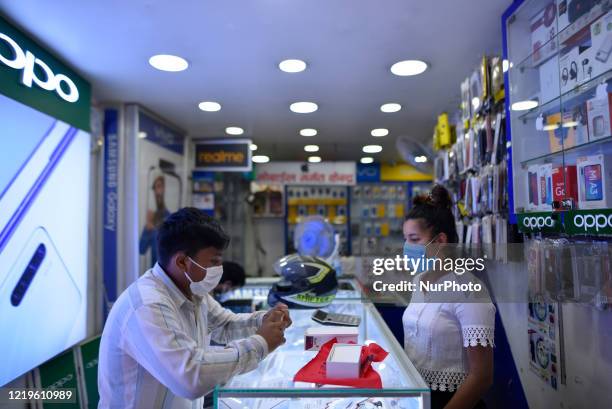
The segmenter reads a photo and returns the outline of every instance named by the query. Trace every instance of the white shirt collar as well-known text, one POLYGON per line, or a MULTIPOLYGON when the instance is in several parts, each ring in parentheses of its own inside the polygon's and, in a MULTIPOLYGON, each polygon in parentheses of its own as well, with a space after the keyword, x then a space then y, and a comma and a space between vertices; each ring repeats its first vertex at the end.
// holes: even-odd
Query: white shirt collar
MULTIPOLYGON (((181 291, 167 274, 163 268, 157 262, 151 270, 153 275, 157 278, 161 279, 168 289, 170 295, 175 302, 180 306, 186 303, 190 306, 194 306, 194 302, 187 298, 181 291)), ((193 299, 198 303, 202 302, 202 298, 194 294, 192 294, 193 299)))

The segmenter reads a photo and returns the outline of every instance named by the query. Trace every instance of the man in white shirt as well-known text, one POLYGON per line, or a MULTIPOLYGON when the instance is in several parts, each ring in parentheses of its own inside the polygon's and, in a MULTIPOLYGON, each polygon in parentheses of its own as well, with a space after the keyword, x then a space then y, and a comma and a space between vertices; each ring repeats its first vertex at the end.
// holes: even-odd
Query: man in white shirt
POLYGON ((236 375, 253 370, 266 355, 285 342, 284 331, 291 323, 287 307, 281 304, 266 313, 236 314, 224 309, 208 294, 219 282, 222 272, 222 253, 230 240, 214 219, 196 208, 184 208, 169 216, 160 227, 157 240, 158 250, 158 263, 124 291, 112 307, 102 335, 99 358, 98 386, 100 394, 99 409, 115 408, 128 409, 165 409, 202 408, 204 395, 236 375), (211 339, 227 347, 210 347, 211 339))

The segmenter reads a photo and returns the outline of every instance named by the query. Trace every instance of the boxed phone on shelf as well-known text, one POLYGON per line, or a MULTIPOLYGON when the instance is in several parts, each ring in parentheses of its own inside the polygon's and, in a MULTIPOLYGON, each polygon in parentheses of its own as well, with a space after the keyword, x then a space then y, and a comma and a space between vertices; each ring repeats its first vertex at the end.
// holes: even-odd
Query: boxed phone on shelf
POLYGON ((574 203, 578 203, 577 171, 575 166, 567 166, 563 167, 559 166, 552 169, 553 196, 553 201, 560 201, 568 199, 572 199, 574 203))
POLYGON ((612 94, 603 89, 603 92, 599 92, 599 88, 596 97, 587 101, 587 114, 589 130, 590 140, 594 140, 606 137, 612 136, 611 118, 612 116, 612 94))
POLYGON ((340 343, 336 343, 332 347, 325 365, 326 369, 326 375, 329 378, 344 379, 354 379, 359 378, 362 346, 360 345, 340 343))
POLYGON ((578 186, 579 200, 579 208, 584 209, 595 209, 612 207, 612 156, 608 155, 599 154, 578 158, 577 163, 578 186))
POLYGON ((310 327, 306 329, 304 339, 305 350, 310 351, 318 351, 323 344, 334 338, 336 338, 339 343, 357 343, 358 339, 359 331, 358 327, 330 326, 323 327, 319 326, 317 327, 310 327))
POLYGON ((534 211, 539 210, 540 196, 539 182, 538 175, 539 169, 539 165, 529 165, 527 171, 527 195, 528 199, 527 208, 528 211, 534 211))
POLYGON ((552 210, 552 200, 553 196, 552 191, 552 163, 545 164, 539 165, 538 174, 539 200, 538 209, 544 211, 548 211, 552 210))
POLYGON ((609 57, 612 52, 612 11, 610 11, 592 24, 590 28, 591 32, 591 47, 593 50, 593 77, 601 74, 610 69, 612 64, 612 59, 609 57))
POLYGON ((557 50, 558 46, 557 42, 553 40, 557 34, 556 13, 557 8, 555 2, 551 0, 545 7, 532 17, 530 22, 532 50, 533 54, 533 61, 534 65, 541 63, 554 54, 557 50))

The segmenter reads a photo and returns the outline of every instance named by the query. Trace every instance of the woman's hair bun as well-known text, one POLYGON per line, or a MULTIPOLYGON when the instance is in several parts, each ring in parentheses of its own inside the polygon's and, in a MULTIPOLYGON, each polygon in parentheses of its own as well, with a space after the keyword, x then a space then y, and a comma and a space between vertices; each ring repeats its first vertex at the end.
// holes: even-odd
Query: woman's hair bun
POLYGON ((436 185, 432 188, 430 196, 431 204, 436 207, 446 209, 451 208, 452 204, 452 200, 449 193, 446 188, 440 185, 436 185))

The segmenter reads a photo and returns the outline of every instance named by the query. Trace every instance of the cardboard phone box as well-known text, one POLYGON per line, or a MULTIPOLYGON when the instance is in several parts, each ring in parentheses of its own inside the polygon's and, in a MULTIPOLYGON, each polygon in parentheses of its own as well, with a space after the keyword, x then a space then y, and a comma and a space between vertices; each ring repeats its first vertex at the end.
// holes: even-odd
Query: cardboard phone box
POLYGON ((538 173, 539 169, 539 165, 529 165, 527 171, 527 181, 526 185, 527 191, 527 199, 528 199, 526 207, 527 211, 534 211, 539 209, 540 199, 540 193, 538 173))
POLYGON ((577 164, 578 192, 579 196, 578 204, 580 209, 596 209, 612 207, 612 156, 608 155, 598 154, 579 158, 578 157, 577 164))
POLYGON ((362 345, 336 343, 332 347, 326 363, 326 375, 328 378, 343 379, 354 379, 359 378, 360 372, 360 364, 362 345))
POLYGON ((553 201, 559 201, 570 198, 573 199, 574 203, 578 203, 577 171, 576 166, 567 166, 563 167, 559 166, 552 169, 553 201))
POLYGON ((590 140, 595 140, 607 137, 612 136, 612 128, 611 124, 612 110, 612 93, 606 92, 604 95, 598 96, 587 101, 587 114, 589 129, 589 134, 590 140))
POLYGON ((351 343, 358 343, 359 328, 355 327, 331 326, 319 326, 315 327, 310 327, 305 330, 304 349, 308 351, 318 351, 323 344, 336 337, 337 342, 346 344, 351 343))
POLYGON ((552 201, 553 197, 552 188, 552 164, 548 163, 539 166, 538 173, 538 177, 539 199, 538 209, 544 211, 548 211, 552 210, 552 201))

